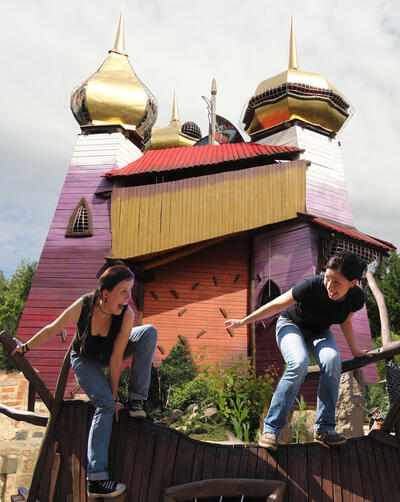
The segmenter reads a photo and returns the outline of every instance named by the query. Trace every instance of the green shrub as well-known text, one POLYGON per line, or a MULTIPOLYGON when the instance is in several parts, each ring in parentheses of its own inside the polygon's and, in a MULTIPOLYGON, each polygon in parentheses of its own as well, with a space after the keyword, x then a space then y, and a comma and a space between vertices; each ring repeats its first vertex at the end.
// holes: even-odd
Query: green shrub
POLYGON ((250 358, 246 361, 236 362, 232 366, 223 368, 218 365, 213 367, 209 366, 204 367, 200 375, 208 381, 215 397, 215 404, 224 418, 226 422, 239 438, 241 437, 248 441, 256 438, 258 432, 260 419, 265 405, 271 398, 273 391, 272 383, 273 379, 272 376, 273 370, 265 372, 265 374, 257 377, 250 358))
MULTIPOLYGON (((8 332, 11 336, 15 337, 20 318, 28 295, 33 278, 36 269, 37 263, 23 260, 22 259, 17 268, 9 282, 0 271, 0 331, 4 330, 8 332)), ((13 360, 0 342, 0 369, 12 369, 16 368, 13 360)))
POLYGON ((389 399, 387 389, 385 383, 377 383, 379 384, 372 385, 366 384, 365 407, 365 418, 367 422, 369 420, 368 413, 377 407, 381 410, 385 416, 389 410, 389 399))
POLYGON ((167 410, 171 411, 174 409, 179 409, 183 411, 191 404, 196 404, 201 408, 203 408, 209 404, 213 403, 214 399, 213 390, 208 381, 198 375, 196 378, 182 385, 174 386, 171 393, 167 406, 167 410))

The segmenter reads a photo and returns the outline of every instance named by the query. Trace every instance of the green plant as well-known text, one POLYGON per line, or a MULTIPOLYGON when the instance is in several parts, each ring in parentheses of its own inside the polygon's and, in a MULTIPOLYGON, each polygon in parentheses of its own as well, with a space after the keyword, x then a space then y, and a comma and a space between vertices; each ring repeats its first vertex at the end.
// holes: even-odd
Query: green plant
POLYGON ((386 386, 384 383, 379 383, 374 385, 366 384, 365 401, 365 420, 368 421, 368 413, 377 407, 381 410, 384 415, 386 415, 390 407, 388 394, 386 386))
POLYGON ((245 361, 234 362, 231 367, 221 367, 221 365, 202 367, 201 376, 209 382, 210 387, 213 391, 216 406, 229 427, 232 428, 238 437, 244 437, 247 441, 256 437, 258 431, 260 418, 265 403, 270 400, 273 391, 272 384, 272 371, 266 372, 264 375, 256 376, 255 370, 250 358, 245 361))
POLYGON ((237 394, 235 399, 229 398, 230 403, 232 407, 230 411, 230 420, 234 427, 236 437, 240 440, 244 440, 245 442, 249 442, 249 433, 250 423, 246 420, 249 413, 249 409, 247 405, 247 401, 246 396, 237 394))
POLYGON ((304 398, 301 394, 300 399, 296 398, 297 403, 299 408, 298 416, 296 420, 292 422, 291 426, 292 428, 292 435, 295 439, 295 443, 299 443, 299 438, 300 432, 306 421, 308 417, 312 413, 306 413, 307 404, 304 398))
POLYGON ((214 399, 213 391, 209 384, 209 382, 198 375, 196 378, 180 385, 177 385, 173 387, 168 401, 167 410, 171 411, 175 409, 185 410, 190 404, 196 403, 201 409, 207 405, 212 403, 214 399))

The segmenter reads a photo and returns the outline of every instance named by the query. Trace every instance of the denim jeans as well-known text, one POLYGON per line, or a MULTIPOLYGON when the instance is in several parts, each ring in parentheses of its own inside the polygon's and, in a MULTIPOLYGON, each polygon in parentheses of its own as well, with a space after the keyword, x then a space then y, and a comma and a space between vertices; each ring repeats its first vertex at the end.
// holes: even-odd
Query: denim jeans
POLYGON ((328 329, 315 333, 303 331, 292 321, 283 317, 279 317, 276 328, 276 337, 278 346, 286 363, 286 368, 272 398, 268 413, 264 421, 264 431, 280 436, 299 390, 307 374, 309 359, 309 353, 315 358, 321 370, 318 389, 316 417, 314 428, 319 433, 334 429, 336 424, 335 411, 341 374, 341 361, 333 333, 328 329))
MULTIPOLYGON (((87 477, 91 480, 100 480, 108 478, 108 453, 111 436, 114 411, 114 399, 108 379, 105 375, 100 361, 82 356, 72 350, 71 355, 71 365, 77 380, 92 402, 95 408, 95 412, 92 421, 89 433, 87 452, 88 463, 87 468, 87 477)), ((151 365, 157 338, 157 331, 152 325, 144 325, 133 328, 124 355, 124 360, 133 354, 129 389, 129 396, 134 399, 147 399, 148 388, 150 383, 151 365)))

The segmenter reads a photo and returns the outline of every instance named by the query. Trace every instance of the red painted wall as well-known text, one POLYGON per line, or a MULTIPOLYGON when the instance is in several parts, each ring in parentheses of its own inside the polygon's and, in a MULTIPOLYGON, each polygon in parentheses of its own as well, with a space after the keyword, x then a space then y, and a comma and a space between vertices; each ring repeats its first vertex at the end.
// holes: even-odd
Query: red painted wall
POLYGON ((219 361, 224 365, 229 365, 235 358, 248 356, 247 328, 242 328, 235 331, 232 338, 223 326, 224 317, 219 308, 224 309, 229 317, 239 318, 247 314, 248 294, 248 239, 232 239, 152 270, 155 276, 154 281, 145 284, 143 315, 143 324, 152 324, 158 328, 158 343, 166 350, 164 355, 157 348, 154 361, 157 366, 178 341, 178 333, 186 337, 194 354, 204 354, 206 362, 214 364, 219 361), (179 294, 179 298, 175 298, 170 290, 174 290, 179 294), (203 330, 207 331, 199 339, 197 335, 203 330), (151 291, 157 295, 157 300, 152 296, 151 291), (218 285, 214 283, 213 276, 217 279, 218 285), (196 289, 191 288, 198 282, 196 289), (234 282, 239 273, 239 278, 234 282), (187 309, 183 314, 183 309, 187 309))

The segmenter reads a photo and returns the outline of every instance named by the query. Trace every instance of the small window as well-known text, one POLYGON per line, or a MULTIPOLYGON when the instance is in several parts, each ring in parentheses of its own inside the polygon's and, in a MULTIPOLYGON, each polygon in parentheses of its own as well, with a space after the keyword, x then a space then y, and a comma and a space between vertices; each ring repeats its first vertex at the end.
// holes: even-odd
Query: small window
POLYGON ((269 279, 265 284, 259 296, 259 307, 260 307, 271 301, 276 298, 282 294, 281 290, 277 284, 272 280, 269 279))
POLYGON ((91 213, 85 198, 82 198, 77 205, 74 210, 70 217, 65 237, 74 237, 91 236, 93 235, 92 226, 92 222, 91 213))

